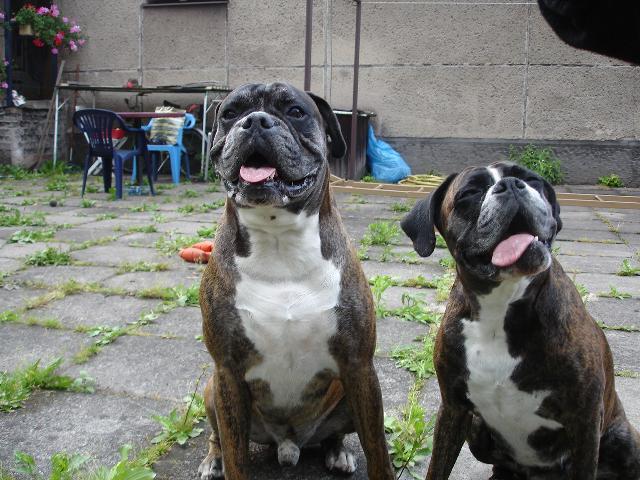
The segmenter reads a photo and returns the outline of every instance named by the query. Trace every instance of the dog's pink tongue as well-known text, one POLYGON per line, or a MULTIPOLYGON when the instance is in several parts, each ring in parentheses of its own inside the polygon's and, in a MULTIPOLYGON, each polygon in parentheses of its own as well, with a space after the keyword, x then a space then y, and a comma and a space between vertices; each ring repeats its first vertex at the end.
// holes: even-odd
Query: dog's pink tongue
POLYGON ((498 267, 507 267, 516 263, 523 254, 529 245, 533 242, 534 238, 532 235, 526 233, 522 233, 511 236, 499 243, 493 252, 492 259, 492 264, 498 267))
POLYGON ((240 177, 245 181, 249 183, 259 183, 263 182, 272 177, 276 175, 276 169, 273 167, 261 167, 255 168, 242 165, 240 171, 240 177))

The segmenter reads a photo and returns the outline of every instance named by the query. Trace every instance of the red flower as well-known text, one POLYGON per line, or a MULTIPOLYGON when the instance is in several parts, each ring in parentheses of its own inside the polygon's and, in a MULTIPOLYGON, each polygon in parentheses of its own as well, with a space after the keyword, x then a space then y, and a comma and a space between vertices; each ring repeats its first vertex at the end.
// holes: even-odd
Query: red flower
POLYGON ((37 38, 35 38, 32 43, 33 43, 33 45, 39 48, 44 47, 45 44, 44 43, 41 39, 37 38))
POLYGON ((62 40, 60 38, 56 37, 54 40, 54 44, 57 46, 61 46, 62 44, 62 40))
POLYGON ((35 6, 29 3, 28 3, 24 5, 24 8, 32 10, 35 10, 35 6))

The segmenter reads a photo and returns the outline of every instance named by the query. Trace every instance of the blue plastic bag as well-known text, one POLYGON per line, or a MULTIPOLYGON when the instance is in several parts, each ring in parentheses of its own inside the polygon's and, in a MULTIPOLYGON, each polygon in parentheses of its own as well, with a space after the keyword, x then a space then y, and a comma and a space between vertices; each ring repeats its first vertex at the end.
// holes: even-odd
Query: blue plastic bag
POLYGON ((367 157, 367 164, 372 176, 377 180, 384 182, 396 183, 411 174, 411 170, 400 154, 387 143, 382 140, 376 138, 372 126, 369 125, 366 155, 367 157))

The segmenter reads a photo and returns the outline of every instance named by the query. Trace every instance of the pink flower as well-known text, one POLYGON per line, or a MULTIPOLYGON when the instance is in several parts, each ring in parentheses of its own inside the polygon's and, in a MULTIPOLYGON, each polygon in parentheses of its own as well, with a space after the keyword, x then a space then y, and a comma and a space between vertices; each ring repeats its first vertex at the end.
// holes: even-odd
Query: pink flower
POLYGON ((7 82, 3 82, 0 84, 0 88, 6 89, 8 88, 8 84, 7 82))
POLYGON ((4 63, 4 65, 7 66, 9 65, 9 60, 8 62, 5 58, 4 63))
POLYGON ((37 14, 40 15, 44 15, 48 14, 50 10, 48 8, 44 7, 40 7, 39 9, 38 7, 37 14))
POLYGON ((57 47, 56 49, 55 47, 51 49, 51 53, 54 55, 57 55, 59 53, 57 47))
POLYGON ((56 33, 55 38, 55 39, 62 40, 64 37, 64 33, 60 31, 61 32, 56 33))
POLYGON ((4 20, 5 18, 5 14, 2 12, 0 12, 0 20, 4 20))
POLYGON ((63 23, 67 24, 69 21, 68 17, 62 17, 62 19, 63 23))
POLYGON ((50 12, 52 17, 58 17, 60 14, 60 12, 57 5, 52 3, 50 12))
POLYGON ((73 25, 70 29, 70 33, 79 33, 81 30, 80 26, 76 25, 73 25))
POLYGON ((69 48, 74 52, 78 50, 78 46, 76 44, 72 39, 69 43, 69 48))
POLYGON ((85 44, 85 39, 78 39, 77 42, 77 44, 81 46, 85 44))

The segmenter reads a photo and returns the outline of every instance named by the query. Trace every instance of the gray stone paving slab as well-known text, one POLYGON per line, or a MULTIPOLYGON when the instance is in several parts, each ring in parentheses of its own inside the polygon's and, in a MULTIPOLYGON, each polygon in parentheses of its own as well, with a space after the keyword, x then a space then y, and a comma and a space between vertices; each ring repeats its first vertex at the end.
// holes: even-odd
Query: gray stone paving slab
POLYGON ((58 319, 65 327, 72 328, 80 326, 124 326, 128 323, 137 321, 141 313, 151 310, 159 304, 159 300, 117 296, 105 296, 101 294, 86 293, 79 295, 70 295, 60 300, 54 301, 40 308, 32 310, 31 314, 37 317, 58 319))
POLYGON ((99 392, 92 394, 43 391, 34 393, 23 408, 10 413, 3 413, 0 431, 0 462, 6 466, 13 465, 14 451, 24 451, 33 455, 37 464, 47 476, 50 472, 50 456, 59 451, 75 452, 89 455, 96 464, 111 466, 118 461, 118 447, 128 442, 138 448, 147 445, 151 438, 160 431, 159 425, 150 417, 157 414, 166 415, 176 404, 163 400, 145 399, 99 392))
POLYGON ((575 275, 575 281, 582 284, 591 292, 597 294, 609 292, 611 286, 622 292, 631 294, 635 297, 640 297, 640 280, 636 277, 613 276, 600 273, 581 273, 575 275))
POLYGON ((73 280, 82 283, 87 283, 102 282, 106 279, 115 274, 115 270, 111 268, 107 267, 77 266, 46 266, 44 267, 32 267, 16 273, 11 278, 12 281, 21 282, 33 282, 45 284, 50 287, 73 280))
POLYGON ((71 254, 72 258, 78 261, 87 262, 97 265, 107 265, 112 266, 124 262, 135 262, 142 261, 160 263, 163 261, 163 257, 154 249, 135 247, 131 247, 121 242, 113 242, 109 245, 100 245, 81 250, 75 251, 71 254))
POLYGON ((47 292, 46 291, 26 288, 10 284, 8 284, 3 287, 0 287, 0 312, 7 310, 16 310, 22 308, 29 299, 35 298, 47 292))
POLYGON ((412 278, 421 275, 429 279, 442 275, 446 270, 435 262, 430 262, 423 264, 404 264, 396 262, 389 262, 383 263, 372 261, 365 261, 361 263, 366 276, 370 278, 377 275, 388 275, 402 279, 412 278))
POLYGON ((595 298, 590 298, 586 305, 588 310, 595 319, 611 325, 620 325, 633 326, 640 329, 640 299, 628 299, 621 301, 616 299, 602 298, 597 297, 595 298))
MULTIPOLYGON (((136 336, 124 336, 104 348, 101 353, 82 365, 69 368, 70 374, 76 375, 82 370, 87 371, 89 375, 96 379, 98 387, 114 392, 179 401, 186 395, 193 391, 196 381, 205 367, 210 370, 212 363, 211 358, 204 345, 194 339, 165 339, 156 337, 136 336)), ((203 380, 201 387, 205 386, 203 380)))
POLYGON ((625 244, 610 244, 594 243, 570 241, 554 241, 554 247, 559 247, 559 253, 567 255, 579 255, 592 257, 596 259, 599 257, 615 257, 621 259, 629 257, 633 254, 633 250, 625 244))
POLYGON ((112 288, 122 288, 128 291, 134 292, 153 287, 173 287, 181 285, 190 285, 199 281, 200 277, 199 273, 195 271, 188 275, 176 275, 176 271, 165 271, 163 272, 135 272, 122 274, 113 276, 104 282, 104 286, 112 288))
POLYGON ((0 249, 0 257, 19 259, 24 260, 27 256, 50 247, 51 248, 55 248, 62 251, 66 251, 70 248, 68 244, 57 242, 39 242, 30 244, 10 243, 3 245, 0 249))
POLYGON ((376 354, 380 356, 388 356, 392 350, 399 346, 419 346, 420 344, 415 342, 415 338, 429 333, 429 326, 417 323, 402 320, 392 317, 389 318, 379 319, 376 326, 377 334, 377 343, 376 354))
POLYGON ((187 339, 193 339, 197 336, 202 334, 202 316, 200 308, 192 307, 185 307, 181 308, 177 308, 165 314, 161 314, 151 323, 142 328, 142 332, 163 336, 175 336, 187 339))
POLYGON ((68 229, 63 229, 56 232, 55 239, 63 242, 78 243, 101 239, 107 237, 120 235, 118 233, 106 231, 101 229, 97 229, 93 227, 93 222, 80 228, 68 229))
POLYGON ((573 273, 596 273, 594 272, 615 274, 619 270, 621 263, 619 257, 597 257, 574 255, 569 255, 559 254, 557 258, 563 268, 569 275, 571 277, 573 273))
POLYGON ((9 324, 0 324, 0 336, 1 340, 0 355, 0 371, 9 371, 41 359, 41 365, 47 364, 57 357, 65 357, 65 364, 78 351, 91 342, 86 335, 63 330, 51 330, 40 327, 9 324))
POLYGON ((631 370, 640 374, 640 355, 638 355, 638 349, 640 345, 640 333, 636 332, 626 332, 606 330, 605 333, 613 354, 614 364, 614 368, 622 370, 631 370))
POLYGON ((0 272, 10 273, 22 268, 24 265, 23 260, 4 258, 0 258, 0 272))
POLYGON ((558 241, 574 241, 600 243, 604 242, 619 243, 623 243, 617 235, 607 230, 607 227, 603 224, 600 229, 589 229, 591 230, 568 228, 563 228, 555 239, 558 241))

